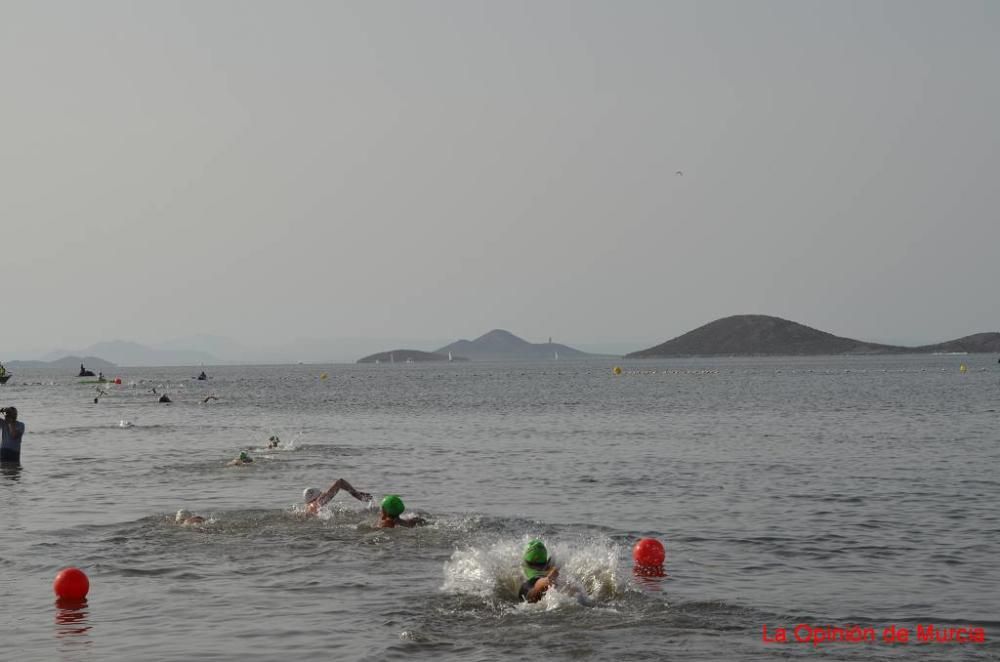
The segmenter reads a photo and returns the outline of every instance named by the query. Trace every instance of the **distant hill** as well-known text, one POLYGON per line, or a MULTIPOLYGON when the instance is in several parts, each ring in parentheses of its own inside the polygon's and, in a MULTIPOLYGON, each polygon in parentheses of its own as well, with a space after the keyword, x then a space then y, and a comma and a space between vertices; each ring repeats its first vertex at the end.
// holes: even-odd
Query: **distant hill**
POLYGON ((974 334, 957 339, 936 344, 917 347, 911 351, 923 353, 948 353, 957 352, 980 353, 1000 353, 1000 332, 987 332, 974 334))
POLYGON ((878 344, 840 337, 791 321, 764 315, 737 315, 717 320, 649 349, 627 354, 626 358, 652 358, 698 356, 776 356, 927 353, 942 352, 1000 352, 1000 333, 983 333, 943 343, 918 347, 878 344))
POLYGON ((447 355, 449 351, 455 356, 463 356, 473 360, 555 360, 557 352, 560 359, 581 358, 590 355, 565 345, 554 343, 530 343, 505 330, 495 329, 472 341, 460 340, 439 349, 435 353, 447 355))
MULTIPOLYGON (((88 354, 104 356, 119 365, 126 366, 176 366, 217 365, 221 362, 213 355, 203 351, 191 350, 154 349, 134 342, 118 340, 97 343, 75 354, 88 354)), ((62 354, 66 352, 52 352, 42 358, 48 360, 50 356, 62 354)))
POLYGON ((901 347, 871 343, 840 337, 780 318, 762 315, 737 315, 717 320, 654 347, 626 355, 630 358, 693 356, 812 355, 895 353, 907 351, 901 347))
MULTIPOLYGON (((358 360, 357 363, 373 363, 378 362, 385 363, 400 362, 404 363, 408 361, 415 362, 448 362, 449 358, 447 353, 434 353, 415 350, 398 349, 393 351, 382 352, 370 355, 358 360)), ((451 360, 456 361, 469 361, 464 357, 453 356, 451 360)))
POLYGON ((118 367, 116 364, 94 356, 66 356, 53 361, 11 361, 6 364, 9 370, 13 371, 17 369, 37 369, 42 368, 49 369, 54 368, 73 375, 77 375, 81 364, 93 372, 108 371, 118 367))

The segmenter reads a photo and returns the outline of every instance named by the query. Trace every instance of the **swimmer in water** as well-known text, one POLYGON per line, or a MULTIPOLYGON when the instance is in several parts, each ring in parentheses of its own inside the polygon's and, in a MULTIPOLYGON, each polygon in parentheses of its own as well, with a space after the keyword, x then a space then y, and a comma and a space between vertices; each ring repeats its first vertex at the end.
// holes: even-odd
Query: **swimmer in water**
POLYGON ((373 497, 368 493, 356 490, 345 479, 338 479, 324 492, 319 489, 314 487, 306 488, 303 492, 303 500, 305 504, 306 511, 311 514, 315 514, 325 505, 332 500, 340 490, 345 490, 355 498, 360 501, 371 501, 373 497))
POLYGON ((170 403, 172 402, 170 398, 165 394, 162 394, 158 401, 160 403, 170 403))
POLYGON ((278 448, 280 444, 280 438, 276 435, 270 436, 268 441, 267 448, 271 449, 278 448))
POLYGON ((209 395, 203 399, 203 404, 207 404, 209 401, 214 400, 218 400, 219 398, 218 397, 213 395, 209 395))
POLYGON ((522 569, 525 579, 520 588, 518 594, 519 598, 530 603, 539 602, 547 590, 553 586, 558 576, 558 569, 543 542, 537 539, 533 539, 526 545, 522 557, 522 569))
POLYGON ((254 461, 252 457, 245 451, 241 451, 240 455, 236 458, 230 461, 226 466, 235 466, 248 464, 252 464, 254 461))
POLYGON ((384 497, 380 505, 380 510, 379 521, 377 525, 378 528, 393 528, 397 526, 412 527, 427 524, 426 520, 418 516, 402 519, 401 516, 405 509, 405 506, 402 500, 398 495, 391 494, 384 497))
POLYGON ((206 521, 204 517, 198 515, 194 515, 190 512, 184 509, 180 509, 176 514, 175 521, 178 525, 184 526, 188 526, 196 524, 201 524, 206 521))

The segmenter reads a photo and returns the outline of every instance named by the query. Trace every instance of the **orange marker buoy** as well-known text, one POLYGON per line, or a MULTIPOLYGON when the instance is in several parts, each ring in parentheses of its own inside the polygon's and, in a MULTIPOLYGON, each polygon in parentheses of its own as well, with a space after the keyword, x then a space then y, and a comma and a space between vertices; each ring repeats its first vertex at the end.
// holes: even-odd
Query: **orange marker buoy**
POLYGON ((635 545, 633 549, 633 556, 636 566, 640 566, 644 568, 656 568, 662 566, 665 560, 665 549, 663 545, 660 541, 653 538, 641 538, 635 545))
POLYGON ((89 580, 86 574, 78 568, 73 567, 69 567, 60 571, 55 578, 53 582, 53 590, 57 597, 63 600, 72 601, 80 601, 84 599, 88 593, 89 589, 89 580))

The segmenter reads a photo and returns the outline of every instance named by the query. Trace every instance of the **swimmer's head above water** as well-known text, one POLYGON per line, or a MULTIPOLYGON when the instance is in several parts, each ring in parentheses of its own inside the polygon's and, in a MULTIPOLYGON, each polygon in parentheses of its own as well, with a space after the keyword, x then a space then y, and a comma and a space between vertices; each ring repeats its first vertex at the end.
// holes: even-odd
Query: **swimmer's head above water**
POLYGON ((398 495, 391 494, 384 497, 380 505, 382 512, 386 515, 392 518, 397 518, 404 512, 405 506, 402 500, 398 495))
POLYGON ((191 512, 185 509, 181 509, 177 511, 175 518, 175 522, 180 525, 201 524, 205 522, 205 518, 201 516, 192 514, 191 512))
POLYGON ((522 557, 522 570, 526 578, 529 579, 545 575, 553 566, 552 560, 545 545, 541 540, 533 539, 525 547, 522 557))
POLYGON ((427 524, 426 520, 421 517, 411 517, 407 519, 400 518, 405 509, 405 505, 402 499, 397 495, 391 494, 384 497, 380 504, 379 521, 377 525, 380 528, 393 528, 398 526, 410 527, 427 524))
POLYGON ((303 490, 303 502, 307 504, 311 502, 316 500, 323 492, 318 488, 310 487, 303 490))

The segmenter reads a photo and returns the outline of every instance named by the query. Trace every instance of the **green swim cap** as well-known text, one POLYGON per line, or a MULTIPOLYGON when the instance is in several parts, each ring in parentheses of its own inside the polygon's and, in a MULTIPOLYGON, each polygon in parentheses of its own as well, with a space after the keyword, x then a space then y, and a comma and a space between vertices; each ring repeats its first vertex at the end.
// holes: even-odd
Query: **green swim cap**
POLYGON ((240 453, 239 459, 243 461, 246 461, 250 459, 248 454, 244 451, 240 453))
POLYGON ((522 558, 523 560, 522 570, 526 578, 530 579, 544 575, 547 573, 550 567, 550 558, 547 549, 542 541, 537 539, 532 539, 525 547, 522 558))
POLYGON ((523 555, 523 562, 534 565, 547 563, 548 559, 548 553, 547 549, 542 541, 537 539, 532 539, 526 546, 523 555))
POLYGON ((404 503, 398 495, 392 494, 385 496, 381 502, 381 507, 390 517, 397 517, 403 513, 405 509, 404 503))

